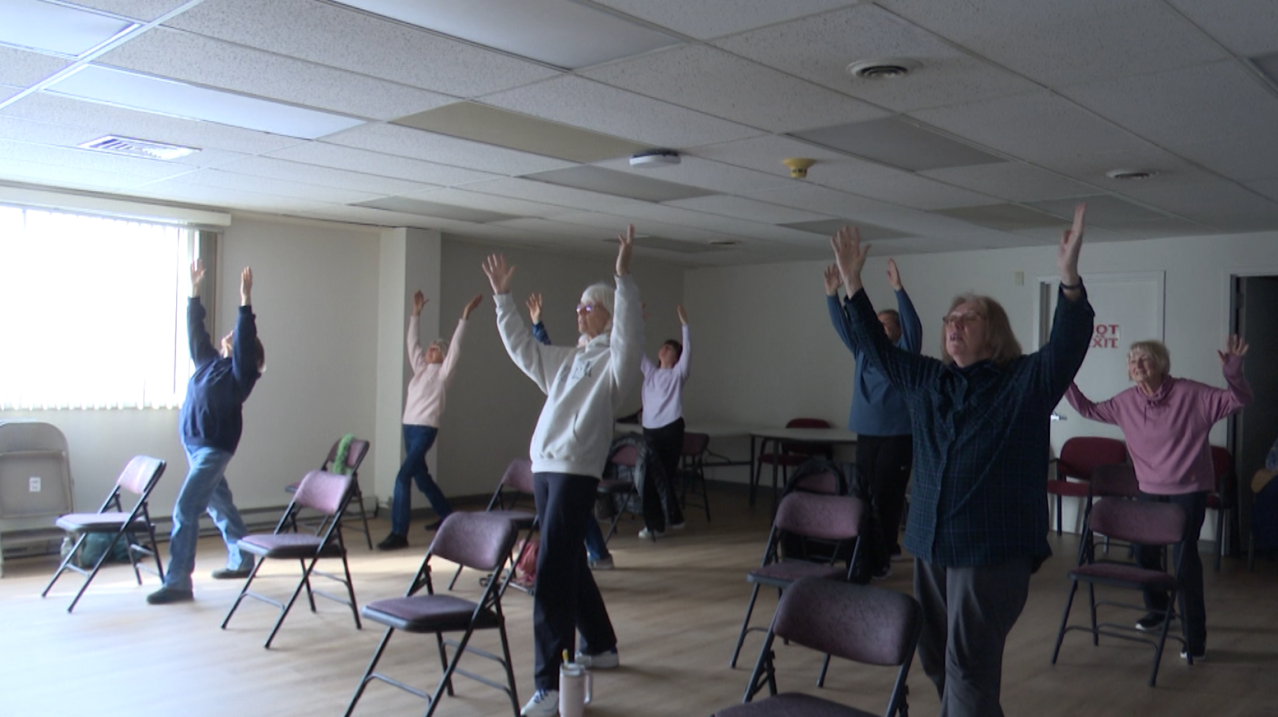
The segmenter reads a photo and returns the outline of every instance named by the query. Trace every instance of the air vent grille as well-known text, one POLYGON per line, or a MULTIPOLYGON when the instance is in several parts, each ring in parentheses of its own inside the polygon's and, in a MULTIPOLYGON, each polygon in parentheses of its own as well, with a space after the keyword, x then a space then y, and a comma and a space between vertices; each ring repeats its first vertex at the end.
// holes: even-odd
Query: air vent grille
POLYGON ((127 137, 109 135, 82 144, 77 146, 85 149, 121 155, 168 161, 189 155, 199 151, 199 149, 127 137))

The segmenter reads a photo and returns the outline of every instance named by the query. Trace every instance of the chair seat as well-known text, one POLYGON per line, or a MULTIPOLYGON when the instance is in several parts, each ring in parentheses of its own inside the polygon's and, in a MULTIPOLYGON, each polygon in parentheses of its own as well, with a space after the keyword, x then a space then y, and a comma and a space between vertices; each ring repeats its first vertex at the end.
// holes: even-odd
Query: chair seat
POLYGON ((1089 494, 1090 488, 1089 484, 1084 482, 1080 482, 1056 480, 1047 481, 1047 494, 1074 497, 1085 497, 1089 494))
MULTIPOLYGON (((322 539, 318 536, 302 533, 282 533, 278 534, 255 534, 244 537, 239 542, 239 547, 259 557, 274 558, 307 558, 314 557, 322 539)), ((340 545, 331 541, 321 552, 320 557, 341 557, 344 553, 340 545)))
POLYGON ((635 488, 635 484, 631 481, 623 479, 601 479, 597 488, 597 492, 602 494, 625 493, 632 492, 635 488))
POLYGON ((786 561, 772 564, 754 569, 747 575, 747 581, 752 582, 783 587, 803 577, 811 576, 826 578, 842 578, 846 573, 846 568, 803 561, 786 561))
MULTIPOLYGON (((449 595, 417 595, 413 596, 379 600, 366 605, 361 612, 364 617, 396 629, 412 632, 431 632, 465 630, 477 606, 474 602, 449 595)), ((480 614, 475 623, 477 629, 493 628, 499 626, 500 620, 494 612, 490 610, 480 614)))
POLYGON ((1120 563, 1099 562, 1080 566, 1070 571, 1070 579, 1080 579, 1101 584, 1117 586, 1140 586, 1144 589, 1164 591, 1176 588, 1176 582, 1174 576, 1162 571, 1141 568, 1130 564, 1120 563))
POLYGON ((506 518, 512 522, 517 530, 527 530, 531 528, 535 522, 536 516, 525 511, 511 510, 490 510, 487 514, 506 518))
MULTIPOLYGON (((72 513, 61 516, 56 522, 56 526, 68 532, 85 533, 113 533, 119 531, 128 522, 130 514, 122 512, 106 512, 102 513, 72 513)), ((131 529, 147 531, 147 523, 142 517, 133 519, 131 529)))
POLYGON ((772 697, 748 703, 736 705, 717 711, 713 717, 876 717, 875 713, 868 712, 808 695, 797 693, 782 693, 772 697))

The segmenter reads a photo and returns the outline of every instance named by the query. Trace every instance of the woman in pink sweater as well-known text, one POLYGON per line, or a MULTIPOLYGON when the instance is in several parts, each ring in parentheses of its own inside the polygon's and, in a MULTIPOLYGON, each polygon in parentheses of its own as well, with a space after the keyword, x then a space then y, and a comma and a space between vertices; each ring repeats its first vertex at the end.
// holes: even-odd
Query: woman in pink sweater
MULTIPOLYGON (((1231 335, 1225 351, 1218 352, 1229 389, 1220 389, 1190 380, 1169 376, 1170 358, 1166 347, 1156 340, 1133 343, 1127 358, 1129 377, 1136 385, 1099 404, 1089 400, 1074 384, 1069 387, 1065 397, 1083 417, 1120 426, 1123 431, 1143 499, 1174 503, 1184 508, 1187 520, 1185 535, 1175 549, 1173 559, 1180 567, 1181 587, 1178 600, 1186 646, 1181 656, 1200 660, 1205 656, 1206 622, 1203 592, 1202 566, 1197 544, 1204 520, 1207 494, 1215 488, 1216 480, 1208 442, 1209 431, 1215 423, 1241 409, 1253 396, 1243 373, 1243 358, 1249 346, 1238 337, 1231 335)), ((1165 610, 1165 595, 1146 593, 1145 604, 1152 611, 1136 623, 1139 630, 1161 629, 1163 617, 1152 610, 1165 610)), ((1137 559, 1143 567, 1161 569, 1161 549, 1140 548, 1137 559)))

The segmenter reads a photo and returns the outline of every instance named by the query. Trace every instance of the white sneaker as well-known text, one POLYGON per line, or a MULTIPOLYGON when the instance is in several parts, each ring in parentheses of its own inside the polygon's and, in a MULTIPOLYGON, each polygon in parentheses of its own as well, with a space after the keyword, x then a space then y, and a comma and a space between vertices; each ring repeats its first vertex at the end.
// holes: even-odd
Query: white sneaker
POLYGON ((555 690, 538 690, 520 712, 521 717, 553 717, 559 713, 559 692, 555 690))
POLYGON ((594 655, 587 654, 580 651, 576 652, 574 662, 589 669, 611 669, 619 667, 619 654, 616 648, 594 655))
MULTIPOLYGON (((643 540, 654 539, 654 531, 651 531, 646 527, 639 532, 638 537, 643 540)), ((655 531, 655 537, 660 537, 664 535, 664 531, 655 531)))

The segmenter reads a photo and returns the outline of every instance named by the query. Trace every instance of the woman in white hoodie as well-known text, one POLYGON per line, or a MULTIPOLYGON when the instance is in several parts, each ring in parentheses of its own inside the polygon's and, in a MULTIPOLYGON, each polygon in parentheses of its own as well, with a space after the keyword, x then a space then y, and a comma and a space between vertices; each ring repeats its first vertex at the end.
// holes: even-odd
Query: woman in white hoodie
POLYGON ((575 347, 549 346, 535 340, 519 314, 509 289, 514 271, 502 255, 490 255, 482 267, 494 291, 499 333, 512 360, 547 396, 530 445, 541 537, 534 594, 535 694, 520 713, 526 717, 550 717, 558 712, 558 669, 562 654, 573 648, 574 629, 581 632, 581 644, 574 661, 599 670, 618 666, 616 637, 601 596, 588 567, 583 543, 600 476, 608 457, 616 405, 639 383, 644 323, 638 291, 628 271, 635 230, 631 225, 621 237, 616 264, 616 289, 602 283, 586 288, 577 307, 577 327, 587 340, 575 347))

